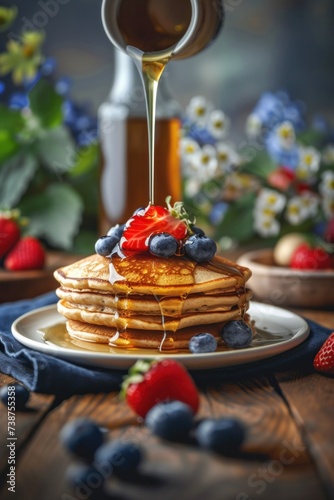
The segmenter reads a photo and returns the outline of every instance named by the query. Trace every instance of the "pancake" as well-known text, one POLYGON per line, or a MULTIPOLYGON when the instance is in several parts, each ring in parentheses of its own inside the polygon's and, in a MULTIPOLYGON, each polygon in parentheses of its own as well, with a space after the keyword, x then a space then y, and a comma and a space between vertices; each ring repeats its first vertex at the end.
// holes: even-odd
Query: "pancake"
POLYGON ((222 257, 214 257, 210 262, 198 263, 189 260, 183 257, 172 257, 164 259, 144 253, 134 253, 123 259, 118 256, 113 257, 112 261, 104 257, 93 255, 55 271, 55 278, 66 288, 81 290, 106 291, 116 293, 147 294, 153 294, 165 296, 180 296, 184 294, 193 294, 221 289, 221 290, 243 286, 252 274, 249 269, 233 263, 222 257))
MULTIPOLYGON (((139 312, 144 315, 147 314, 161 314, 161 303, 158 298, 151 295, 133 295, 117 296, 104 292, 94 292, 67 289, 63 287, 59 287, 56 291, 59 298, 79 307, 98 312, 105 312, 111 314, 116 311, 126 311, 128 316, 139 312)), ((216 294, 211 293, 205 294, 191 294, 182 300, 182 314, 201 312, 216 312, 228 310, 233 306, 238 305, 241 299, 247 301, 251 298, 251 292, 247 289, 245 292, 241 291, 237 294, 232 291, 223 296, 221 292, 216 294)), ((163 299, 163 307, 164 313, 168 316, 178 316, 180 313, 180 299, 177 297, 167 297, 163 299)))
MULTIPOLYGON (((128 329, 120 335, 115 328, 111 328, 104 326, 91 325, 77 321, 69 320, 66 324, 68 333, 72 338, 80 341, 109 344, 109 345, 122 348, 136 348, 141 349, 141 348, 158 350, 163 342, 163 350, 183 350, 188 348, 189 340, 195 335, 203 332, 203 326, 198 326, 181 329, 172 334, 163 330, 157 331, 140 331, 133 329, 128 329)), ((224 324, 220 323, 208 325, 205 329, 205 333, 211 333, 216 339, 221 350, 228 349, 221 340, 220 332, 224 324)), ((249 318, 247 314, 244 318, 249 323, 249 318)))
POLYGON ((58 289, 58 310, 67 320, 67 329, 70 336, 79 342, 109 343, 113 346, 125 348, 140 348, 166 350, 187 349, 190 337, 203 332, 212 333, 220 345, 222 342, 220 333, 224 324, 229 321, 249 317, 244 313, 248 308, 251 292, 246 289, 246 283, 251 274, 250 270, 216 255, 210 262, 198 263, 181 256, 162 258, 146 253, 131 252, 124 258, 114 254, 112 258, 93 255, 55 271, 55 277, 61 285, 58 289))
MULTIPOLYGON (((162 314, 141 316, 123 316, 119 313, 108 314, 104 312, 96 312, 83 308, 79 308, 61 299, 58 303, 58 312, 67 318, 83 322, 94 325, 102 325, 112 327, 116 327, 122 330, 128 328, 143 330, 161 330, 162 322, 162 314)), ((163 315, 163 322, 165 330, 170 331, 196 325, 204 325, 213 323, 224 322, 235 318, 240 315, 240 309, 235 306, 228 311, 216 312, 208 312, 195 314, 180 315, 177 319, 163 315)))

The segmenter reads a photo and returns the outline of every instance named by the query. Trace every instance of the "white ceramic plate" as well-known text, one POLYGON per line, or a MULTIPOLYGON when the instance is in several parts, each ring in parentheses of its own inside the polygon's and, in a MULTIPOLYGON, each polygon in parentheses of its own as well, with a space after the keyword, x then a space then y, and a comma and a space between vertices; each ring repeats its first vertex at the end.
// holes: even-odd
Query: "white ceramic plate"
POLYGON ((107 368, 122 369, 128 368, 138 359, 145 359, 149 357, 167 357, 175 359, 183 363, 188 369, 204 369, 243 364, 267 358, 291 349, 304 341, 309 336, 309 328, 306 322, 299 316, 286 310, 270 305, 252 302, 250 307, 249 312, 256 325, 257 333, 250 347, 236 350, 221 351, 205 354, 179 353, 161 354, 154 352, 149 355, 139 350, 130 351, 110 348, 110 352, 95 352, 91 350, 96 344, 87 343, 87 349, 82 347, 82 342, 79 348, 74 344, 69 346, 64 342, 65 347, 45 341, 40 330, 66 321, 58 313, 55 305, 44 307, 28 313, 18 318, 12 325, 12 333, 19 342, 28 347, 49 355, 55 356, 77 364, 107 368))

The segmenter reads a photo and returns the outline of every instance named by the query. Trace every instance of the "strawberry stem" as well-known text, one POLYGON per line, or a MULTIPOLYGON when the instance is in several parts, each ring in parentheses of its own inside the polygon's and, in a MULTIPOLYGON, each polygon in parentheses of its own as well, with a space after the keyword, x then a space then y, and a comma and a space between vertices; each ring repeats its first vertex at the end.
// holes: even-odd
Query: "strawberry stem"
POLYGON ((196 222, 195 216, 191 219, 184 206, 184 204, 182 201, 174 202, 174 206, 171 205, 171 196, 167 196, 165 200, 167 207, 168 210, 173 217, 180 220, 184 222, 187 227, 188 233, 192 234, 193 232, 191 228, 191 226, 195 224, 196 222))
POLYGON ((143 360, 139 360, 130 368, 121 385, 121 389, 119 394, 122 400, 126 397, 126 393, 128 388, 131 384, 136 384, 142 382, 144 378, 145 373, 151 368, 153 364, 157 363, 159 361, 156 359, 145 359, 143 360))

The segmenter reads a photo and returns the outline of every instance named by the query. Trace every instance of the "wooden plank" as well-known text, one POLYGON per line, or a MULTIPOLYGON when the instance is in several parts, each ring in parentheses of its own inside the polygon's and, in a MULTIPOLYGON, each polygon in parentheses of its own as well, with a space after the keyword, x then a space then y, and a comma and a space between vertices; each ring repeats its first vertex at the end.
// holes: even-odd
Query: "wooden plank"
MULTIPOLYGON (((112 422, 119 421, 123 411, 114 394, 91 395, 80 397, 74 397, 65 401, 48 414, 40 425, 33 439, 27 445, 19 460, 16 476, 16 498, 23 499, 58 499, 67 493, 72 494, 68 490, 64 476, 67 467, 72 461, 72 457, 68 454, 59 441, 59 431, 66 423, 75 418, 84 416, 93 418, 103 426, 107 425, 110 417, 112 422)), ((1 499, 12 498, 11 493, 3 489, 1 493, 1 499)), ((129 414, 126 419, 130 418, 133 423, 133 415, 129 414)))
POLYGON ((299 426, 305 442, 313 459, 319 474, 322 479, 327 492, 330 498, 334 499, 334 435, 333 431, 334 413, 334 379, 318 374, 313 374, 302 376, 295 373, 285 374, 278 375, 278 381, 283 394, 287 401, 292 415, 299 426))
MULTIPOLYGON (((22 412, 15 412, 15 427, 16 431, 14 437, 16 437, 15 444, 15 451, 17 456, 24 445, 30 434, 49 409, 55 397, 31 393, 27 406, 28 411, 22 412)), ((7 447, 8 439, 8 415, 6 407, 1 403, 0 416, 0 441, 1 445, 0 454, 0 474, 4 474, 7 468, 8 463, 8 453, 9 451, 7 447)), ((0 374, 0 385, 1 387, 6 384, 10 384, 16 382, 13 378, 0 374)))
POLYGON ((299 315, 303 316, 307 319, 310 319, 332 330, 334 329, 334 312, 329 310, 327 311, 321 310, 317 310, 294 308, 287 308, 299 315))
MULTIPOLYGON (((69 490, 64 479, 66 468, 73 460, 60 444, 58 436, 61 428, 68 421, 79 416, 89 416, 105 427, 109 427, 108 438, 132 439, 142 445, 146 456, 140 479, 125 482, 110 480, 107 485, 109 490, 129 500, 143 499, 148 500, 169 500, 174 497, 189 500, 207 498, 211 500, 247 500, 255 498, 262 498, 295 500, 296 498, 324 500, 325 496, 319 479, 308 454, 298 429, 282 399, 264 379, 241 385, 231 384, 222 385, 202 395, 200 412, 197 418, 233 415, 244 421, 249 431, 243 454, 233 457, 223 457, 203 451, 191 442, 180 444, 167 443, 152 436, 133 415, 124 402, 119 402, 116 394, 73 397, 52 411, 43 421, 33 440, 29 442, 20 460, 17 476, 17 498, 33 499, 40 498, 68 500, 80 497, 69 490)), ((8 493, 3 492, 2 499, 11 498, 8 493)))

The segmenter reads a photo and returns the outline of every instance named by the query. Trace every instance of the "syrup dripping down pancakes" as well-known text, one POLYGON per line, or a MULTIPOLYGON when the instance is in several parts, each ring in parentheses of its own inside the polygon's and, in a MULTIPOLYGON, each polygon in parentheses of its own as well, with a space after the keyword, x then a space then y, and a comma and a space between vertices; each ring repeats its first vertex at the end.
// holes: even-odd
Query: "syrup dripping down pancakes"
POLYGON ((130 349, 147 348, 164 351, 179 349, 187 349, 190 338, 199 333, 205 332, 213 334, 221 345, 220 331, 227 321, 240 319, 249 322, 247 311, 251 294, 245 285, 252 274, 249 269, 229 261, 222 257, 216 256, 208 262, 198 263, 185 257, 175 256, 164 259, 145 253, 134 252, 125 258, 113 255, 112 259, 97 255, 92 255, 66 267, 56 270, 55 277, 61 285, 56 292, 59 298, 58 310, 67 320, 67 331, 72 338, 83 341, 109 344, 113 346, 130 349))

